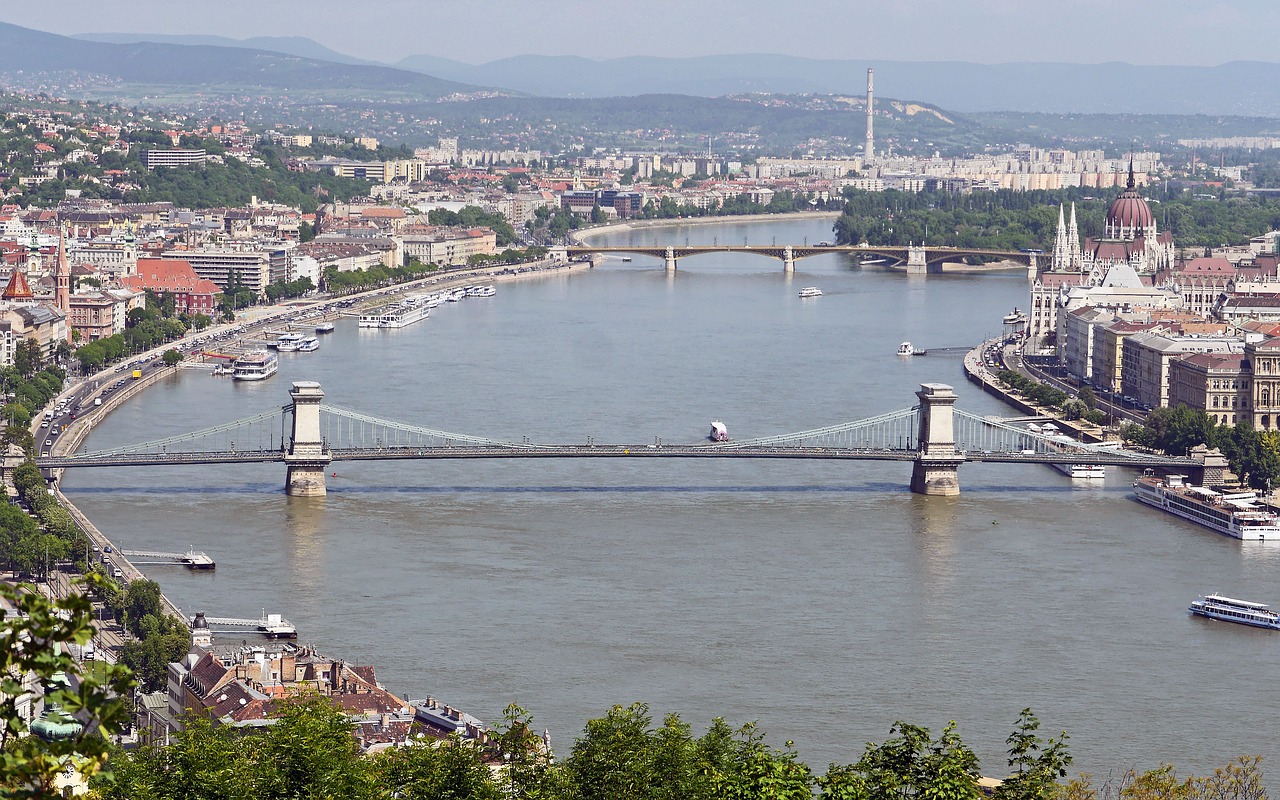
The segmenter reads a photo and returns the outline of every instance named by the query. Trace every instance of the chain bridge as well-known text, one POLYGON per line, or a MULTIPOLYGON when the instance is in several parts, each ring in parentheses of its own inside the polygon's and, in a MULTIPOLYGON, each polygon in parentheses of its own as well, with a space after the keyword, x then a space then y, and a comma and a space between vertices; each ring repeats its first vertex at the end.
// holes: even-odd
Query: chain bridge
POLYGON ((916 405, 878 416, 805 431, 747 439, 698 443, 654 441, 638 443, 553 443, 507 440, 455 433, 376 417, 324 403, 321 385, 313 381, 294 381, 289 404, 245 419, 135 445, 46 456, 35 460, 41 469, 280 462, 286 465, 286 492, 293 497, 325 495, 325 471, 332 462, 413 459, 619 458, 892 460, 913 462, 911 491, 929 495, 959 494, 958 467, 965 462, 1052 463, 1177 468, 1204 480, 1204 470, 1221 470, 1224 465, 1199 459, 1148 455, 1106 446, 1081 444, 1064 437, 1036 432, 998 418, 982 417, 953 408, 956 398, 951 385, 922 384, 916 405))
POLYGON ((561 248, 567 257, 580 257, 593 254, 637 254, 663 258, 667 271, 676 271, 680 258, 707 253, 743 253, 760 255, 781 260, 785 272, 793 272, 798 259, 830 253, 841 253, 882 257, 906 266, 907 274, 924 274, 934 270, 945 261, 954 261, 967 257, 985 258, 1014 261, 1028 265, 1028 276, 1035 278, 1037 267, 1037 253, 1020 251, 916 245, 900 246, 844 245, 752 245, 701 245, 667 246, 663 245, 605 246, 575 245, 561 248))

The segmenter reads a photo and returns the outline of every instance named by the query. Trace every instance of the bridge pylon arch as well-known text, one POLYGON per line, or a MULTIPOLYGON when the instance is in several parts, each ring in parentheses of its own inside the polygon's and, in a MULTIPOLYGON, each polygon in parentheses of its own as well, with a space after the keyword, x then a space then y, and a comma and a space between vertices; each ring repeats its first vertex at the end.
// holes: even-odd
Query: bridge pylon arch
POLYGON ((287 467, 286 492, 289 496, 302 497, 317 497, 326 495, 325 471, 332 460, 320 432, 320 407, 324 394, 319 383, 314 381, 294 381, 291 390, 293 428, 288 450, 284 456, 287 467))

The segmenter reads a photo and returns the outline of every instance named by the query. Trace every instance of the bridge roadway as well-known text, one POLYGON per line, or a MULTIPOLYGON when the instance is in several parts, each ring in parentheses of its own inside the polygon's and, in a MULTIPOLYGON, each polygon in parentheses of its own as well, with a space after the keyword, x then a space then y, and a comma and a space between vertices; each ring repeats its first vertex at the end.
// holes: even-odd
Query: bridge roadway
MULTIPOLYGON (((788 446, 681 445, 647 444, 520 445, 503 446, 479 445, 415 447, 339 448, 324 451, 330 461, 516 459, 613 458, 727 458, 915 461, 919 453, 915 448, 855 448, 788 446)), ((242 451, 141 453, 135 454, 50 456, 35 459, 37 466, 44 469, 165 465, 196 465, 286 462, 285 450, 246 450, 242 451)), ((983 450, 957 452, 957 458, 966 462, 1105 465, 1134 467, 1189 468, 1198 464, 1189 457, 1139 456, 1110 450, 1066 453, 1033 453, 983 450)))
POLYGON ((806 245, 782 244, 764 245, 742 245, 602 246, 574 245, 563 248, 570 257, 579 257, 591 254, 634 254, 650 256, 661 259, 669 255, 675 258, 711 253, 748 253, 783 260, 833 253, 880 256, 902 263, 908 262, 914 250, 923 256, 923 263, 929 265, 971 257, 1011 260, 1034 266, 1036 254, 1010 250, 997 250, 943 246, 806 245))

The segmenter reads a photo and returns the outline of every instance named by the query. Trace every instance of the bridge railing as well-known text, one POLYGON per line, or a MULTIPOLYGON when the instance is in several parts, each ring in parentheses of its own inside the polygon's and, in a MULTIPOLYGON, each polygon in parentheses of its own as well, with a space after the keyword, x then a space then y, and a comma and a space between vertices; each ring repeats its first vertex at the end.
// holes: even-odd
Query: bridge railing
POLYGON ((919 406, 852 422, 792 433, 736 440, 706 445, 713 448, 730 449, 776 447, 822 447, 860 449, 911 450, 916 448, 919 429, 919 406))
POLYGON ((1119 448, 1114 445, 1078 442, 1058 432, 1035 431, 1026 427, 1025 423, 1014 423, 976 415, 955 408, 954 412, 956 449, 963 452, 990 452, 1019 453, 1031 451, 1037 454, 1085 454, 1107 452, 1122 456, 1136 464, 1148 461, 1164 461, 1167 457, 1149 455, 1119 448))
POLYGON ((509 448, 533 448, 538 446, 527 441, 515 442, 444 431, 381 418, 326 404, 321 404, 321 433, 328 448, 360 450, 383 448, 406 448, 447 447, 453 445, 464 445, 509 448))
POLYGON ((123 455, 224 453, 229 452, 282 450, 286 445, 290 434, 287 425, 292 409, 291 404, 256 415, 186 433, 145 442, 95 450, 81 450, 72 457, 99 457, 123 455))

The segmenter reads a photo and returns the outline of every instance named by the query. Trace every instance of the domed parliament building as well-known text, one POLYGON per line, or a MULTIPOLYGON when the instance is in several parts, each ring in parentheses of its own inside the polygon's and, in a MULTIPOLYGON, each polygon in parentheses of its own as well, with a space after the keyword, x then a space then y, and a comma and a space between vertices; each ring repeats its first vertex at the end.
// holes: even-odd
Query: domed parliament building
POLYGON ((1037 276, 1032 289, 1028 336, 1028 345, 1033 351, 1045 345, 1056 328, 1060 296, 1074 288, 1137 290, 1153 287, 1153 275, 1173 269, 1175 250, 1171 232, 1158 232, 1154 215, 1148 203, 1138 192, 1131 162, 1125 190, 1108 206, 1103 237, 1080 239, 1074 203, 1068 221, 1061 206, 1057 232, 1048 271, 1037 276))

